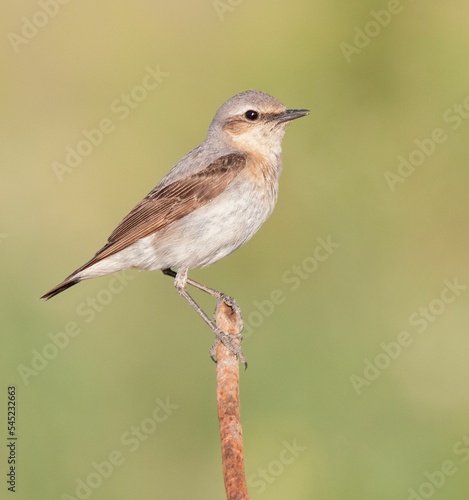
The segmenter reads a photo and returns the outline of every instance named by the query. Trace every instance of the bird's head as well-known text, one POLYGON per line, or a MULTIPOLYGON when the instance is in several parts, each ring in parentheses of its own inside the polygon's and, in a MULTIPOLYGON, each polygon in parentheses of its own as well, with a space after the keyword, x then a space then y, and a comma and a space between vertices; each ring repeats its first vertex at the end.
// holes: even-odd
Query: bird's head
POLYGON ((236 95, 224 103, 217 112, 209 128, 208 137, 209 141, 220 141, 237 150, 262 154, 268 156, 281 153, 281 142, 285 132, 286 126, 290 121, 308 115, 310 110, 302 109, 287 109, 280 101, 265 93, 254 90, 249 90, 236 95))

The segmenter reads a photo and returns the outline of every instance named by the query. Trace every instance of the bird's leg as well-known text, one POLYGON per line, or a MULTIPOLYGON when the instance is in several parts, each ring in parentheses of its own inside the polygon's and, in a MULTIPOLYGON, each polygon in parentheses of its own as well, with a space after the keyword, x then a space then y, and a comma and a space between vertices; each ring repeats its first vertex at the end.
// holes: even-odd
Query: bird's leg
MULTIPOLYGON (((186 278, 186 283, 194 287, 211 295, 217 299, 224 297, 231 298, 218 291, 201 284, 189 278, 186 278)), ((177 274, 172 268, 162 269, 163 274, 171 277, 176 278, 177 274)), ((187 276, 187 271, 186 274, 187 276)))
POLYGON ((215 355, 217 343, 221 342, 233 353, 237 356, 241 363, 247 366, 246 360, 240 347, 234 344, 232 340, 233 336, 221 331, 189 294, 185 289, 186 284, 190 284, 217 297, 217 300, 223 300, 230 306, 235 306, 234 299, 202 285, 187 278, 188 268, 180 268, 177 273, 170 269, 166 269, 162 271, 165 275, 174 276, 174 285, 178 293, 188 302, 215 334, 216 340, 210 351, 211 359, 216 362, 216 357, 215 355))

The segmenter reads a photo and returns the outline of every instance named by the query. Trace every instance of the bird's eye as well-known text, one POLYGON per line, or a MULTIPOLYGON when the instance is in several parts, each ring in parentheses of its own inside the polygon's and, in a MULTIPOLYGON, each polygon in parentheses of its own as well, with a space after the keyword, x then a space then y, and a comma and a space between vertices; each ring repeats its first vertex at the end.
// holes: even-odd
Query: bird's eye
POLYGON ((257 120, 259 116, 259 114, 257 111, 253 110, 249 110, 245 112, 245 116, 248 120, 253 121, 257 120))

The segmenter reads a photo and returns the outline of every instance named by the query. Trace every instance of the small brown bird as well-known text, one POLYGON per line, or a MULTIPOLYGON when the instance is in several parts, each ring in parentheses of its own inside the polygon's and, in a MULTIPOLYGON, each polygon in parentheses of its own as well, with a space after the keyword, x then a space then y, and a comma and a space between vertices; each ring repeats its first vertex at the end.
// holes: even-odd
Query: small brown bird
POLYGON ((251 238, 271 213, 277 200, 278 180, 281 170, 281 143, 288 122, 308 114, 307 109, 288 109, 278 100, 263 92, 251 90, 237 94, 222 105, 210 125, 206 139, 177 163, 154 189, 128 214, 111 234, 106 244, 96 255, 41 298, 48 299, 85 279, 95 278, 126 269, 157 270, 175 278, 174 284, 179 294, 185 298, 212 329, 219 340, 226 342, 226 338, 186 291, 185 286, 189 284, 218 298, 223 295, 186 277, 190 269, 207 266, 230 254, 251 238))

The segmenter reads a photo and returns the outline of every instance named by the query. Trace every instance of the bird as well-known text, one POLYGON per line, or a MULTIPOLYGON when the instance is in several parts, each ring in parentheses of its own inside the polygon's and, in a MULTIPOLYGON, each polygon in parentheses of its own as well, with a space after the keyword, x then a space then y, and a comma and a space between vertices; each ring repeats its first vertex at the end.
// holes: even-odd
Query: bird
POLYGON ((251 239, 272 212, 277 201, 279 177, 282 169, 281 144, 288 123, 310 113, 308 109, 288 109, 278 100, 267 93, 256 90, 246 90, 230 98, 217 111, 208 129, 206 139, 175 164, 150 193, 128 213, 108 238, 107 243, 88 261, 41 297, 47 300, 82 281, 133 268, 141 270, 160 270, 166 275, 173 277, 176 290, 195 310, 215 333, 217 339, 234 349, 227 338, 187 292, 186 285, 191 285, 219 299, 224 294, 188 278, 189 270, 210 265, 227 256, 251 239))

